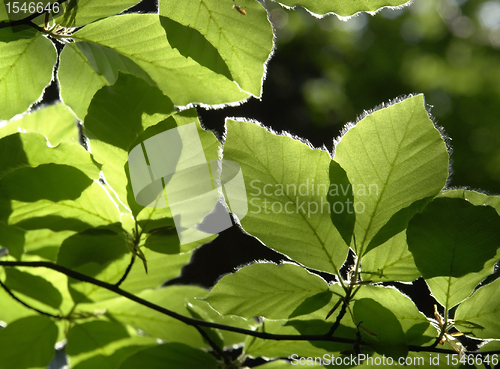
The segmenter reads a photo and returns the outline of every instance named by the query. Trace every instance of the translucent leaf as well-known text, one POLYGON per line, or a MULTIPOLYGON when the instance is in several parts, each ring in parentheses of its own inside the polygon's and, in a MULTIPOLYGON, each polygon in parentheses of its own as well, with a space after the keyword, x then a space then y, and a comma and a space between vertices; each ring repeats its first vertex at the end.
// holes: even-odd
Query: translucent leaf
MULTIPOLYGON (((336 147, 334 160, 346 171, 354 193, 354 209, 356 213, 355 238, 354 250, 361 256, 372 248, 379 245, 371 244, 372 240, 394 214, 417 201, 436 195, 445 184, 448 174, 448 156, 446 146, 439 131, 435 128, 427 113, 422 95, 417 95, 376 111, 365 117, 345 133, 336 147)), ((393 228, 394 236, 403 229, 393 228)), ((390 238, 386 234, 384 239, 390 238)))
MULTIPOLYGON (((407 344, 418 345, 430 344, 435 339, 437 332, 435 328, 431 325, 427 319, 416 307, 412 300, 396 289, 392 288, 377 286, 362 286, 355 296, 355 300, 362 299, 370 299, 391 312, 396 318, 398 323, 394 329, 398 331, 400 326, 406 338, 401 338, 401 342, 406 342, 407 344)), ((371 330, 378 334, 376 330, 367 325, 371 330)), ((377 318, 378 316, 374 311, 372 315, 377 318)), ((393 318, 387 318, 390 320, 393 318)), ((349 324, 353 324, 351 321, 349 324)))
POLYGON ((44 88, 48 85, 52 78, 52 72, 57 56, 55 48, 51 41, 46 38, 40 33, 36 34, 33 38, 22 38, 8 42, 3 41, 1 32, 0 35, 0 119, 10 119, 15 115, 23 112, 28 109, 30 105, 41 97, 44 88))
POLYGON ((374 335, 366 332, 366 330, 361 329, 363 341, 367 343, 379 353, 395 359, 407 356, 408 350, 404 332, 396 316, 392 313, 390 309, 386 308, 374 300, 369 298, 362 298, 355 301, 353 308, 354 318, 358 322, 365 328, 376 334, 374 335))
POLYGON ((58 71, 58 78, 61 85, 61 96, 65 103, 71 108, 82 121, 86 115, 89 105, 96 92, 104 86, 113 85, 117 80, 120 72, 127 73, 135 75, 153 85, 154 83, 146 72, 139 66, 127 57, 108 47, 88 42, 79 42, 66 45, 62 52, 60 57, 61 61, 58 71), (80 83, 83 79, 87 82, 84 84, 80 83))
POLYGON ((361 262, 362 268, 362 276, 364 280, 370 280, 374 282, 399 281, 406 282, 410 282, 420 277, 421 273, 416 267, 412 253, 408 250, 408 246, 406 240, 406 232, 401 232, 378 247, 371 250, 364 255, 361 262))
POLYGON ((53 148, 47 146, 47 139, 39 133, 16 133, 0 139, 0 178, 11 170, 26 166, 30 166, 35 167, 44 164, 58 164, 72 166, 84 173, 91 179, 99 178, 99 168, 91 158, 90 154, 80 145, 76 143, 64 142, 53 148))
POLYGON ((348 250, 342 238, 332 223, 329 214, 330 208, 327 199, 327 190, 329 185, 328 168, 331 160, 327 152, 320 150, 313 150, 307 145, 288 136, 278 136, 254 123, 226 120, 227 136, 224 146, 224 159, 235 161, 240 165, 245 183, 247 199, 240 199, 248 202, 248 214, 240 221, 243 228, 252 235, 258 238, 269 247, 286 255, 311 268, 336 273, 345 260, 348 250))
POLYGON ((500 278, 493 282, 480 288, 470 297, 458 306, 455 315, 455 326, 464 333, 478 338, 489 339, 500 339, 500 323, 498 318, 500 315, 500 278))
POLYGON ((57 338, 58 330, 55 324, 49 318, 42 316, 31 316, 14 321, 5 328, 0 330, 0 347, 3 347, 0 351, 0 369, 25 369, 35 367, 44 367, 48 365, 54 354, 54 348, 57 338))
POLYGON ((121 13, 139 2, 138 0, 115 0, 111 1, 101 0, 79 0, 77 1, 69 1, 61 5, 61 9, 65 12, 62 13, 55 19, 57 23, 65 27, 79 27, 99 19, 106 18, 113 15, 121 13))
POLYGON ((103 321, 93 321, 83 322, 80 324, 76 324, 71 327, 68 334, 68 343, 66 346, 65 351, 69 358, 69 363, 72 368, 79 369, 106 368, 109 369, 116 369, 128 357, 147 346, 156 346, 156 341, 150 337, 140 336, 131 329, 117 322, 103 321))
POLYGON ((38 132, 47 138, 51 146, 56 146, 61 142, 66 140, 78 143, 79 136, 75 118, 67 106, 61 103, 56 103, 39 109, 10 122, 0 129, 0 138, 21 131, 38 132))
POLYGON ((144 70, 157 85, 160 90, 172 100, 175 105, 187 105, 191 103, 220 104, 241 101, 249 95, 241 91, 233 81, 202 66, 195 61, 182 55, 170 45, 157 15, 151 14, 129 14, 109 18, 88 25, 71 36, 77 41, 86 41, 113 49, 131 60, 144 70))
MULTIPOLYGON (((106 301, 96 304, 89 305, 88 308, 101 310, 106 309, 107 313, 120 322, 131 326, 144 332, 150 336, 161 339, 166 342, 177 342, 186 344, 193 347, 209 347, 204 341, 196 329, 166 315, 126 299, 120 297, 115 299, 106 301)), ((192 302, 199 297, 205 297, 207 291, 199 287, 191 286, 171 286, 163 288, 143 291, 137 294, 140 297, 155 304, 172 310, 186 316, 190 315, 189 311, 186 306, 186 302, 192 302)))
POLYGON ((27 272, 23 272, 13 268, 8 268, 5 270, 6 276, 6 280, 4 284, 19 298, 31 306, 39 307, 29 302, 26 297, 56 309, 60 307, 62 302, 62 295, 51 283, 42 277, 33 275, 27 272))
POLYGON ((500 217, 493 208, 486 206, 475 206, 464 200, 457 198, 437 198, 427 206, 423 212, 417 215, 410 221, 407 232, 408 246, 414 257, 417 266, 429 285, 433 294, 440 303, 448 309, 454 306, 468 296, 474 290, 475 285, 491 273, 491 264, 495 262, 500 242, 500 217))
POLYGON ((135 369, 139 367, 145 367, 149 369, 164 369, 166 365, 173 368, 180 369, 190 369, 194 368, 215 369, 219 368, 217 361, 214 356, 202 350, 185 345, 185 344, 174 342, 160 345, 142 350, 127 359, 120 367, 120 369, 135 369))
POLYGON ((25 253, 29 255, 35 255, 47 260, 56 262, 59 249, 63 241, 75 233, 72 231, 67 231, 55 232, 45 229, 28 231, 24 234, 26 240, 24 246, 25 253))
POLYGON ((344 0, 335 1, 323 0, 278 0, 279 3, 288 7, 302 6, 309 10, 312 13, 318 15, 323 15, 329 13, 334 13, 340 16, 346 17, 362 11, 373 12, 383 7, 390 6, 399 6, 408 2, 404 0, 358 0, 354 1, 344 0))
POLYGON ((292 264, 255 263, 240 269, 235 273, 224 276, 213 288, 206 299, 221 315, 236 315, 248 318, 263 316, 270 319, 277 319, 290 318, 310 313, 326 305, 330 300, 332 294, 328 287, 328 283, 320 277, 310 273, 302 267, 292 264))
POLYGON ((271 25, 267 18, 267 13, 263 6, 254 0, 242 0, 238 2, 238 6, 243 9, 246 15, 235 10, 232 3, 213 0, 201 2, 197 0, 162 0, 159 5, 160 9, 160 15, 164 17, 162 21, 170 44, 175 47, 186 57, 191 57, 199 63, 212 70, 221 69, 218 64, 224 63, 228 70, 229 78, 237 82, 241 89, 250 93, 260 98, 262 81, 265 73, 265 64, 273 48, 273 33, 271 25))

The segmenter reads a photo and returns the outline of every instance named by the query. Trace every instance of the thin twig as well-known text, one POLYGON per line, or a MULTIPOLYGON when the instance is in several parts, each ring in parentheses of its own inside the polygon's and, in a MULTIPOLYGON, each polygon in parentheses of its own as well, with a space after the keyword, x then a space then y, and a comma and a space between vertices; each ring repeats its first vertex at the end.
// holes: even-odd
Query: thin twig
POLYGON ((54 318, 59 320, 63 318, 63 317, 59 315, 55 315, 43 311, 31 306, 23 301, 19 298, 0 280, 0 286, 15 300, 27 308, 31 310, 35 311, 40 314, 43 315, 54 318))
MULTIPOLYGON (((54 270, 64 274, 69 277, 104 288, 139 304, 150 308, 180 321, 188 325, 195 327, 209 327, 242 334, 249 336, 265 339, 280 341, 324 341, 351 344, 356 343, 356 340, 342 337, 332 337, 325 335, 285 335, 262 332, 221 324, 188 317, 162 307, 136 296, 113 285, 90 277, 54 263, 41 261, 36 262, 18 261, 0 261, 0 266, 9 267, 23 266, 26 267, 41 267, 54 270)), ((431 352, 447 354, 455 354, 455 351, 446 349, 408 345, 408 350, 415 352, 431 352)), ((491 350, 482 352, 466 351, 465 354, 470 355, 485 355, 500 354, 500 350, 491 350)))
POLYGON ((121 278, 114 286, 118 287, 124 282, 131 270, 133 266, 135 259, 136 255, 134 254, 133 253, 130 262, 121 278))

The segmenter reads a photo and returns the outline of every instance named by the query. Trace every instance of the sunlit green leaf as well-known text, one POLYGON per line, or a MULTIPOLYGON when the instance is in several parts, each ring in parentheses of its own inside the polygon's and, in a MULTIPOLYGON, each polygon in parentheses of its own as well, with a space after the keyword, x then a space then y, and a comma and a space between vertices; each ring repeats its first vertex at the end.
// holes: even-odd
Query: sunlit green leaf
POLYGON ((79 369, 105 368, 114 369, 118 368, 123 361, 128 357, 147 346, 156 346, 156 341, 150 337, 140 336, 131 329, 117 322, 99 320, 85 322, 73 325, 69 331, 68 336, 68 342, 65 351, 69 358, 69 363, 72 368, 79 369))
POLYGON ((4 222, 0 220, 0 246, 6 247, 9 251, 10 256, 11 254, 15 259, 20 259, 23 252, 24 252, 25 232, 17 227, 9 226, 4 222))
POLYGON ((61 103, 57 103, 39 109, 10 122, 0 129, 0 137, 4 137, 11 134, 21 131, 36 132, 40 133, 47 138, 51 146, 56 146, 61 142, 66 140, 78 143, 78 130, 75 118, 68 108, 68 107, 61 103))
POLYGON ((32 316, 17 320, 8 325, 5 329, 0 330, 0 361, 0 369, 26 369, 34 367, 44 367, 48 365, 54 354, 54 346, 56 342, 58 330, 55 324, 48 317, 40 316, 32 316))
MULTIPOLYGON (((417 95, 376 111, 365 117, 345 133, 336 147, 334 160, 338 162, 347 173, 354 195, 354 211, 356 211, 355 239, 354 250, 361 255, 378 245, 369 243, 390 219, 396 213, 417 201, 436 195, 445 184, 448 174, 448 156, 446 146, 440 133, 429 118, 422 95, 417 95)), ((394 229, 394 236, 403 229, 394 229)))
POLYGON ((225 64, 229 74, 228 78, 237 82, 241 89, 248 92, 257 97, 261 96, 261 86, 265 71, 265 64, 273 48, 273 33, 271 25, 267 18, 267 13, 263 6, 254 0, 240 0, 237 5, 245 10, 246 16, 233 9, 233 3, 214 0, 201 2, 197 0, 161 0, 160 5, 160 15, 164 17, 162 21, 170 44, 175 47, 185 56, 190 56, 200 64, 215 71, 219 64, 225 64), (211 49, 211 55, 206 52, 211 49), (199 33, 199 37, 193 36, 199 33))
POLYGON ((500 279, 499 279, 479 289, 469 298, 459 305, 455 315, 456 327, 465 334, 469 334, 479 338, 492 339, 500 339, 500 324, 498 317, 500 314, 500 279))
POLYGON ((270 319, 278 319, 286 317, 293 317, 309 313, 322 307, 330 301, 331 293, 328 288, 328 284, 321 277, 312 274, 300 266, 289 264, 278 265, 270 263, 256 263, 242 268, 235 273, 224 276, 214 287, 206 299, 218 312, 224 315, 236 315, 248 318, 263 316, 270 319))
POLYGON ((77 2, 69 1, 61 5, 61 9, 65 12, 59 15, 55 20, 59 24, 66 27, 76 27, 85 25, 99 19, 105 18, 113 15, 118 14, 139 2, 138 0, 115 0, 111 1, 101 0, 78 0, 77 2))
POLYGON ((240 199, 248 202, 248 213, 241 221, 243 228, 248 232, 258 238, 269 247, 285 254, 311 268, 336 273, 345 260, 348 251, 344 241, 332 223, 329 214, 329 204, 327 200, 327 190, 330 183, 328 168, 331 160, 327 152, 320 150, 313 150, 307 145, 288 136, 278 136, 254 123, 226 120, 227 136, 224 146, 224 159, 235 161, 241 166, 246 188, 247 199, 240 199))
POLYGON ((10 119, 15 115, 24 112, 35 101, 41 97, 44 87, 49 84, 52 78, 52 72, 56 59, 56 51, 52 42, 39 33, 32 38, 25 38, 9 42, 5 42, 0 37, 0 97, 0 119, 10 119))
POLYGON ((496 262, 496 257, 500 243, 500 217, 494 209, 488 206, 474 206, 465 200, 457 198, 437 198, 425 208, 421 214, 417 214, 410 222, 407 233, 407 237, 409 248, 413 255, 417 266, 429 285, 433 294, 441 304, 447 308, 451 308, 472 293, 476 284, 491 273, 492 263, 496 262))
POLYGON ((164 369, 166 366, 178 369, 190 369, 194 368, 215 369, 219 368, 217 361, 214 356, 202 350, 188 346, 183 343, 167 343, 142 350, 127 359, 120 367, 120 369, 135 369, 140 366, 150 369, 164 369))
POLYGON ((410 282, 421 276, 421 272, 417 268, 414 261, 412 253, 408 250, 408 246, 406 240, 406 232, 401 232, 376 248, 371 250, 363 256, 361 263, 362 267, 362 276, 364 280, 370 280, 374 282, 395 281, 401 281, 410 282))
POLYGON ((157 85, 160 90, 172 100, 175 105, 187 105, 191 103, 220 104, 240 101, 248 97, 246 93, 240 91, 237 85, 226 77, 213 72, 181 54, 169 45, 165 32, 160 23, 159 16, 152 14, 128 14, 101 20, 87 26, 76 32, 72 37, 77 41, 85 41, 111 48, 130 59, 145 71, 157 85))
POLYGON ((354 304, 353 309, 354 317, 365 329, 361 329, 361 333, 364 340, 379 353, 395 359, 406 356, 408 352, 405 335, 397 318, 391 311, 372 299, 367 298, 357 299, 354 304), (368 333, 366 329, 369 329, 368 333))

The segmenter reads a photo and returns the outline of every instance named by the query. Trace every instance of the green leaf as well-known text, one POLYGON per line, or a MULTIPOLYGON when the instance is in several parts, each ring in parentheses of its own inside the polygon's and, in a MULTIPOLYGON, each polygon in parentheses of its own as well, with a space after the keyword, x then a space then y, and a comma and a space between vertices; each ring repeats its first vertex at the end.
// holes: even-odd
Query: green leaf
MULTIPOLYGON (((158 338, 166 342, 180 342, 195 347, 204 348, 208 346, 195 328, 188 325, 166 315, 121 297, 91 305, 82 305, 82 308, 96 310, 106 309, 107 313, 119 322, 129 325, 144 332, 148 335, 152 337, 158 338)), ((146 290, 136 294, 141 298, 186 316, 191 315, 185 303, 194 302, 196 298, 205 297, 207 291, 199 287, 191 286, 169 286, 171 287, 160 288, 152 290, 146 290)))
MULTIPOLYGON (((376 311, 378 309, 382 310, 380 317, 385 314, 383 309, 380 306, 389 311, 387 324, 393 325, 389 330, 394 330, 398 333, 400 328, 405 336, 401 341, 409 345, 423 345, 432 343, 437 335, 436 329, 431 325, 426 317, 416 307, 412 300, 394 288, 378 286, 362 286, 355 296, 355 305, 358 299, 373 300, 377 306, 372 313, 372 317, 367 317, 366 322, 370 322, 375 318, 379 317, 376 311), (392 316, 396 317, 398 323, 393 322, 392 316)), ((378 335, 377 330, 372 329, 368 323, 366 326, 378 335)), ((379 329, 376 321, 373 328, 379 329)), ((355 319, 358 322, 365 319, 355 319)), ((369 302, 368 306, 373 303, 369 302)), ((376 336, 371 338, 377 339, 376 336)), ((384 337, 387 334, 383 333, 384 337)))
POLYGON ((334 13, 343 17, 347 17, 362 11, 369 12, 373 12, 383 7, 390 6, 399 6, 408 2, 405 0, 355 0, 357 1, 341 0, 332 2, 327 0, 279 0, 279 3, 287 7, 295 7, 298 5, 304 7, 312 13, 316 15, 323 15, 329 13, 334 13))
POLYGON ((406 337, 396 316, 391 311, 372 299, 366 298, 356 300, 353 309, 355 320, 376 335, 366 333, 366 330, 360 329, 364 341, 372 347, 379 353, 395 359, 406 356, 408 352, 408 348, 406 342, 406 337))
MULTIPOLYGON (((354 248, 357 254, 361 256, 375 246, 370 244, 372 240, 394 214, 420 200, 436 195, 445 185, 448 174, 448 156, 446 146, 440 133, 429 118, 422 95, 417 95, 376 111, 365 117, 345 133, 336 147, 334 160, 346 171, 354 193, 354 208, 356 212, 355 241, 354 248)), ((402 230, 394 229, 394 236, 402 230)))
POLYGON ((0 178, 10 171, 25 166, 30 166, 35 167, 44 164, 56 164, 73 166, 87 175, 90 179, 95 179, 99 178, 99 168, 91 158, 90 154, 80 145, 76 143, 64 142, 53 148, 47 146, 47 139, 39 133, 16 133, 0 139, 0 178))
POLYGON ((489 339, 500 339, 500 322, 498 318, 500 314, 500 278, 493 282, 480 288, 470 297, 458 306, 455 315, 455 326, 464 333, 478 338, 489 339))
POLYGON ((101 0, 78 0, 77 2, 69 1, 61 5, 61 9, 63 10, 55 20, 59 25, 66 27, 79 27, 87 24, 99 19, 106 18, 116 14, 118 14, 128 9, 139 2, 138 0, 115 0, 111 1, 101 0))
POLYGON ((19 228, 11 226, 9 226, 4 222, 0 220, 0 246, 6 247, 9 251, 9 254, 13 256, 15 259, 19 260, 24 251, 25 236, 25 232, 19 228))
POLYGON ((162 344, 155 347, 145 349, 138 352, 126 360, 120 367, 120 369, 135 369, 139 367, 144 367, 150 369, 164 369, 166 366, 178 369, 191 369, 195 368, 214 369, 219 368, 217 361, 214 356, 209 354, 202 350, 185 345, 185 344, 175 342, 162 344))
POLYGON ((407 232, 407 237, 409 248, 413 255, 417 266, 422 273, 437 300, 448 309, 466 298, 474 289, 476 284, 492 272, 491 268, 497 259, 498 249, 500 245, 500 217, 494 209, 488 206, 475 206, 464 200, 457 198, 437 198, 426 207, 422 213, 417 215, 410 221, 407 232))
POLYGON ((143 69, 157 85, 160 90, 172 100, 175 105, 187 105, 191 103, 201 103, 209 105, 236 102, 244 99, 249 96, 240 90, 234 82, 200 65, 193 60, 185 57, 169 45, 164 30, 161 26, 158 16, 153 14, 128 14, 109 18, 95 22, 83 28, 72 35, 76 41, 85 41, 113 49, 129 59, 143 69))
POLYGON ((65 351, 69 358, 69 363, 72 368, 79 369, 105 368, 110 369, 117 369, 126 358, 147 346, 156 346, 156 341, 152 338, 138 335, 132 329, 117 322, 98 320, 73 325, 70 329, 68 335, 68 342, 65 351))
POLYGON ((247 12, 245 16, 234 9, 232 3, 215 0, 209 0, 202 2, 198 0, 161 0, 159 4, 160 15, 169 18, 161 20, 171 45, 178 48, 186 57, 190 56, 201 64, 213 70, 216 65, 210 65, 210 56, 205 54, 199 54, 198 50, 205 52, 205 45, 212 45, 215 49, 211 57, 217 60, 221 58, 229 70, 230 78, 237 82, 241 89, 248 92, 257 97, 261 96, 262 81, 265 73, 265 64, 273 48, 273 31, 270 23, 267 18, 267 10, 259 3, 252 0, 240 0, 237 4, 247 12), (195 32, 199 33, 202 37, 192 38, 195 32), (176 23, 181 25, 185 27, 176 26, 176 23), (204 46, 198 45, 196 40, 204 46))
POLYGON ((9 42, 5 42, 0 39, 0 119, 9 119, 16 115, 25 111, 32 104, 41 97, 44 88, 48 85, 52 78, 52 72, 57 56, 55 48, 51 41, 46 38, 40 33, 31 38, 23 38, 9 42))
MULTIPOLYGON (((80 231, 101 226, 113 226, 119 229, 120 216, 118 210, 98 183, 93 182, 91 186, 84 190, 79 198, 75 200, 64 200, 57 202, 45 199, 34 202, 23 202, 15 200, 11 201, 12 212, 8 216, 8 223, 15 225, 27 230, 32 230, 46 228, 55 231, 67 230, 80 231)), ((63 179, 62 184, 66 183, 63 179)))
POLYGON ((61 54, 61 62, 58 71, 58 75, 61 86, 61 95, 66 104, 82 119, 86 116, 89 105, 96 92, 103 87, 115 84, 119 76, 120 72, 132 74, 146 81, 151 85, 155 84, 143 69, 127 57, 110 48, 96 44, 87 42, 78 42, 66 45, 61 54), (87 81, 86 86, 82 86, 81 80, 87 81))
MULTIPOLYGON (((254 357, 265 357, 269 358, 290 357, 295 354, 301 357, 313 357, 322 356, 326 354, 331 355, 340 356, 340 351, 352 349, 352 344, 347 344, 330 342, 312 341, 300 341, 274 340, 262 339, 248 336, 245 342, 244 354, 254 357)), ((324 322, 324 314, 320 320, 306 320, 302 321, 298 320, 264 320, 258 328, 258 331, 276 334, 299 335, 311 334, 315 335, 328 332, 332 323, 324 322)), ((340 325, 335 334, 336 337, 345 337, 354 338, 356 332, 353 328, 340 325)))
POLYGON ((36 255, 46 260, 55 261, 57 260, 59 249, 64 240, 73 235, 76 232, 70 231, 53 232, 53 231, 47 229, 42 229, 38 230, 26 231, 25 236, 26 240, 24 246, 25 253, 29 255, 36 255))
POLYGON ((349 180, 346 173, 338 163, 332 160, 330 163, 329 172, 330 184, 327 196, 328 201, 331 207, 330 215, 333 223, 348 246, 349 244, 350 246, 355 224, 356 214, 352 207, 351 207, 354 202, 354 197, 349 180))
POLYGON ((241 225, 247 232, 261 240, 269 247, 290 257, 311 268, 336 273, 345 260, 348 250, 341 236, 333 225, 329 215, 329 205, 326 195, 329 184, 328 168, 331 160, 327 152, 320 150, 313 150, 307 145, 288 136, 278 136, 254 123, 226 120, 227 136, 224 146, 224 160, 236 161, 241 167, 245 183, 247 198, 240 201, 248 201, 249 206, 247 215, 241 221, 241 225))
POLYGON ((49 318, 42 316, 32 316, 17 320, 8 325, 5 329, 0 330, 0 347, 3 347, 0 351, 0 369, 25 369, 35 367, 44 367, 48 365, 54 354, 54 348, 57 338, 58 330, 56 325, 49 318))
POLYGON ((364 280, 370 280, 374 282, 382 282, 393 281, 410 282, 420 277, 421 273, 417 268, 412 253, 408 250, 408 246, 406 240, 406 232, 401 232, 381 245, 371 250, 364 255, 361 260, 362 270, 362 275, 364 280))
POLYGON ((56 146, 61 142, 66 140, 78 143, 79 138, 78 130, 75 118, 67 106, 61 103, 57 103, 52 105, 44 107, 23 116, 19 119, 11 120, 4 127, 0 128, 0 138, 21 131, 38 132, 47 138, 51 146, 56 146))
POLYGON ((29 302, 25 297, 49 306, 55 309, 60 308, 62 301, 62 295, 51 283, 42 277, 38 276, 12 268, 5 269, 6 277, 5 285, 18 297, 23 301, 27 303, 31 306, 36 306, 29 302))
POLYGON ((235 273, 224 276, 213 288, 205 300, 222 315, 236 315, 248 318, 263 316, 269 319, 277 319, 290 318, 309 313, 322 307, 330 301, 332 294, 328 287, 328 283, 320 277, 310 273, 302 267, 292 264, 255 263, 240 269, 235 273))

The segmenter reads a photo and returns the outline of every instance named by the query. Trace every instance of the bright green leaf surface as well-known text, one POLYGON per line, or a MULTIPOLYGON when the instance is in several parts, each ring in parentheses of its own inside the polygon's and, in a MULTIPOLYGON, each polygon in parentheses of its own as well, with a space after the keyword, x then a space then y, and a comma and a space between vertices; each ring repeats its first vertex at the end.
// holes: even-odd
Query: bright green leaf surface
POLYGON ((214 72, 200 65, 193 60, 185 57, 170 46, 157 15, 149 14, 130 14, 109 18, 96 22, 76 32, 73 36, 76 41, 85 41, 114 49, 141 67, 156 83, 162 92, 166 95, 177 105, 186 105, 191 103, 220 104, 240 101, 249 96, 245 93, 241 92, 236 84, 225 77, 214 72))
MULTIPOLYGON (((271 25, 267 18, 267 13, 263 6, 254 0, 241 0, 237 3, 245 10, 246 16, 233 9, 233 4, 228 1, 210 0, 201 2, 197 0, 161 0, 160 5, 160 15, 185 26, 181 33, 177 28, 175 36, 178 43, 187 49, 187 56, 197 52, 200 48, 199 44, 194 44, 191 29, 198 31, 216 50, 229 70, 231 76, 243 90, 248 92, 260 98, 262 81, 265 72, 264 66, 273 48, 273 33, 271 25), (180 32, 183 38, 178 37, 180 32)), ((173 25, 167 20, 162 22, 166 30, 170 43, 174 46, 170 35, 173 25)), ((206 55, 202 55, 198 58, 192 57, 203 65, 210 63, 206 55)), ((200 47, 205 51, 206 47, 200 47)))
POLYGON ((141 367, 152 369, 163 369, 169 367, 179 369, 191 369, 196 368, 211 369, 215 369, 219 368, 216 360, 214 356, 202 350, 190 347, 184 344, 175 342, 162 344, 155 347, 145 349, 138 352, 126 360, 120 367, 120 369, 134 369, 141 367))
POLYGON ((466 334, 471 331, 475 337, 489 339, 500 339, 500 322, 498 318, 500 315, 500 279, 497 280, 479 289, 468 299, 463 302, 457 309, 455 316, 456 325, 458 329, 466 334))
POLYGON ((72 231, 67 231, 55 232, 45 229, 28 231, 24 234, 26 240, 24 246, 25 253, 29 255, 36 255, 50 261, 56 262, 59 249, 64 240, 75 233, 72 231))
POLYGON ((423 213, 417 215, 410 221, 407 234, 409 248, 413 255, 417 266, 422 273, 437 300, 446 308, 450 308, 458 303, 468 296, 479 282, 492 272, 492 268, 497 259, 499 253, 500 235, 500 217, 493 208, 486 206, 474 206, 468 202, 459 198, 438 198, 426 207, 423 213))
POLYGON ((232 274, 224 276, 213 288, 206 300, 222 315, 236 315, 248 318, 263 316, 270 319, 280 319, 286 317, 293 317, 309 313, 322 307, 330 301, 331 293, 328 288, 328 284, 320 277, 310 273, 302 267, 292 264, 256 263, 245 267, 232 274))
POLYGON ((431 278, 439 276, 450 276, 458 278, 470 273, 478 272, 482 270, 486 262, 494 257, 500 245, 500 217, 493 208, 486 206, 474 206, 465 200, 455 199, 438 198, 428 205, 422 213, 417 215, 410 221, 407 234, 409 249, 414 255, 416 264, 425 278, 431 278))
POLYGON ((42 94, 44 87, 49 84, 52 78, 52 70, 56 61, 56 51, 51 41, 39 34, 32 38, 22 39, 10 42, 3 42, 0 38, 0 119, 10 119, 15 115, 24 112, 35 101, 39 99, 42 94))
POLYGON ((44 107, 21 117, 20 119, 12 120, 5 126, 0 129, 0 138, 21 131, 36 132, 40 133, 47 138, 51 146, 56 146, 61 142, 66 140, 78 143, 78 130, 75 118, 67 106, 61 103, 56 104, 44 107))
MULTIPOLYGON (((104 309, 120 322, 127 324, 148 334, 153 337, 159 338, 167 342, 180 342, 195 347, 208 347, 196 329, 168 316, 136 303, 120 297, 115 299, 102 302, 88 306, 92 309, 104 309)), ((199 298, 206 296, 207 291, 199 287, 191 286, 172 286, 164 288, 144 291, 137 294, 141 298, 184 315, 190 316, 189 310, 185 307, 186 303, 195 301, 195 297, 199 298)))
POLYGON ((437 194, 445 184, 448 174, 448 156, 445 144, 440 134, 429 118, 422 95, 417 95, 374 112, 358 122, 355 126, 345 133, 336 147, 334 160, 338 162, 347 173, 354 192, 354 206, 356 213, 355 235, 356 239, 355 251, 362 256, 369 248, 369 243, 395 213, 417 201, 437 194))
POLYGON ((370 280, 374 282, 397 281, 410 282, 420 277, 421 273, 417 268, 414 261, 412 253, 408 250, 408 246, 406 240, 406 232, 401 232, 376 248, 372 249, 362 257, 361 266, 362 264, 362 275, 364 280, 370 280))
POLYGON ((103 86, 113 85, 117 80, 120 72, 132 74, 137 76, 154 85, 148 74, 127 57, 110 48, 96 44, 87 42, 80 42, 67 45, 64 49, 61 55, 61 64, 58 70, 58 77, 61 84, 61 95, 63 99, 72 109, 83 120, 87 113, 87 110, 95 93, 103 86), (88 82, 84 85, 81 83, 82 79, 88 82))
POLYGON ((397 318, 391 311, 372 299, 366 298, 356 300, 353 309, 354 317, 357 322, 361 322, 362 326, 368 329, 372 332, 376 334, 376 336, 368 333, 362 329, 360 330, 364 341, 372 347, 379 353, 395 359, 406 356, 408 351, 405 334, 397 318))
POLYGON ((76 27, 85 25, 99 19, 105 18, 113 15, 118 14, 139 2, 138 0, 115 0, 111 1, 103 0, 78 0, 78 2, 72 2, 70 1, 60 6, 65 11, 56 18, 57 23, 66 27, 76 27))
POLYGON ((0 331, 0 369, 24 369, 36 367, 44 367, 48 365, 54 354, 54 346, 56 342, 58 329, 55 324, 49 318, 42 316, 33 316, 20 319, 12 323, 0 331))
POLYGON ((336 273, 345 260, 348 251, 344 241, 331 222, 326 192, 330 182, 328 174, 329 165, 331 160, 327 152, 320 150, 314 150, 305 144, 286 136, 277 136, 254 123, 227 120, 227 137, 224 146, 224 159, 236 161, 241 167, 247 191, 248 213, 241 221, 243 228, 271 248, 283 253, 309 267, 332 273, 336 273))
POLYGON ((279 0, 278 2, 288 7, 293 7, 299 5, 305 7, 311 12, 318 15, 322 15, 333 12, 338 15, 346 17, 361 11, 367 11, 372 12, 386 6, 399 6, 408 2, 405 0, 358 0, 354 1, 344 0, 333 1, 325 0, 279 0))
MULTIPOLYGON (((437 334, 436 328, 432 327, 426 317, 419 311, 411 300, 396 289, 378 286, 363 286, 355 296, 355 300, 362 299, 370 299, 391 312, 397 319, 398 323, 405 335, 407 344, 422 345, 429 343, 430 344, 437 334)), ((376 318, 378 315, 374 313, 373 314, 376 318)))
POLYGON ((156 345, 156 341, 151 337, 140 336, 131 329, 117 322, 112 322, 100 320, 85 322, 72 326, 68 334, 68 343, 66 347, 66 353, 69 357, 69 363, 73 369, 88 369, 99 368, 114 369, 118 368, 125 359, 146 346, 152 346, 156 345))
POLYGON ((353 193, 350 189, 352 188, 346 173, 342 167, 336 162, 332 160, 329 167, 329 176, 331 181, 327 197, 331 207, 330 215, 333 223, 348 246, 350 245, 354 229, 356 216, 352 206, 354 202, 354 197, 353 193))
POLYGON ((42 277, 31 274, 27 272, 23 272, 13 268, 7 268, 5 271, 7 277, 5 283, 6 286, 25 302, 27 302, 26 297, 36 300, 44 304, 56 309, 62 304, 62 295, 51 283, 42 277))
POLYGON ((11 170, 26 166, 36 167, 42 164, 58 164, 72 166, 86 174, 89 178, 94 179, 99 178, 99 168, 92 160, 90 154, 80 145, 76 143, 64 142, 53 148, 47 146, 47 139, 39 133, 16 133, 0 139, 0 178, 11 170))

